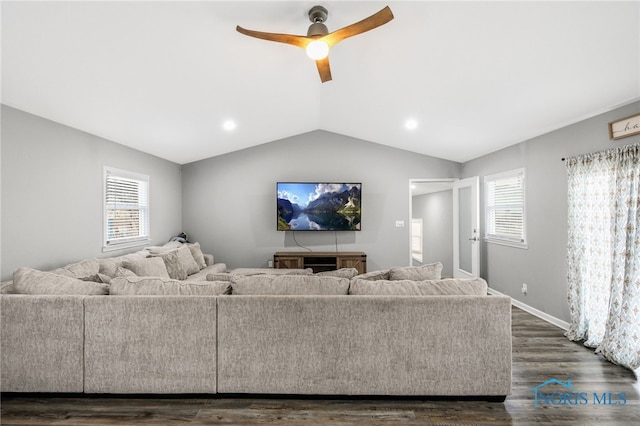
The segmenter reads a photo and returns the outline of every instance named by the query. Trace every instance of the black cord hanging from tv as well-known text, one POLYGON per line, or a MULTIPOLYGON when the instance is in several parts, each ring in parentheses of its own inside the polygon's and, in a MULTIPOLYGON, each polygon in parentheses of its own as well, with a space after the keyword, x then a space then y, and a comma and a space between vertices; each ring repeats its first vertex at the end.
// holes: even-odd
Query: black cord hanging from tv
POLYGON ((303 246, 299 244, 296 238, 296 231, 292 231, 292 234, 294 241, 298 247, 308 250, 310 252, 314 251, 313 250, 307 247, 303 246))

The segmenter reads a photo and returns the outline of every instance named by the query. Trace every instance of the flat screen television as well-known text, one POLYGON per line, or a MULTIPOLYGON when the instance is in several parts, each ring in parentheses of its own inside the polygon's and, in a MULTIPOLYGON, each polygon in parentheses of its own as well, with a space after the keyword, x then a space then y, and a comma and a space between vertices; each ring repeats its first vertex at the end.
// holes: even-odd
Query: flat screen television
POLYGON ((361 231, 361 183, 339 183, 329 182, 325 183, 293 182, 277 182, 277 231, 361 231))

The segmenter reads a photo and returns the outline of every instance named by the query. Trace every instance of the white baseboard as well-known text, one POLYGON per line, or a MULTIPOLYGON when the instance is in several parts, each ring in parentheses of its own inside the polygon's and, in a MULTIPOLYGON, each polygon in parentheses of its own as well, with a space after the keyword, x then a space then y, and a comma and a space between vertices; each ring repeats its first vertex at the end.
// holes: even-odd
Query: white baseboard
MULTIPOLYGON (((569 323, 568 323, 550 315, 513 298, 511 298, 512 302, 512 305, 517 307, 533 315, 558 327, 566 331, 569 329, 569 323)), ((488 293, 496 295, 504 295, 504 294, 492 288, 488 288, 488 293)))

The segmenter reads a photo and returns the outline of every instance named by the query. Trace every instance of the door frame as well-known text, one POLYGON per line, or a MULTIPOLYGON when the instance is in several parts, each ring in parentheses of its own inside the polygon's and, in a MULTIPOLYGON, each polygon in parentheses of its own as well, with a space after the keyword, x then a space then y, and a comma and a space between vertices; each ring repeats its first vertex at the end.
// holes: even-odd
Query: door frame
POLYGON ((453 185, 459 178, 410 178, 409 181, 409 231, 408 239, 409 243, 408 251, 409 261, 409 265, 413 265, 413 261, 411 245, 412 234, 411 231, 411 220, 413 216, 413 190, 412 185, 419 183, 434 184, 439 184, 437 183, 453 185))

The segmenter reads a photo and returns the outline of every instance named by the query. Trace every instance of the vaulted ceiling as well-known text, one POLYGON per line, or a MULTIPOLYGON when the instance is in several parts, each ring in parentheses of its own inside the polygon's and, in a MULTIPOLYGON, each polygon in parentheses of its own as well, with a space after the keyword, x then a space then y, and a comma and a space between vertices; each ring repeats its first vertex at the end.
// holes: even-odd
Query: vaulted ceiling
POLYGON ((86 1, 2 2, 2 103, 182 164, 319 129, 450 160, 463 162, 640 99, 640 3, 636 1, 613 2, 433 1, 311 1, 188 1, 98 2, 86 1), (341 42, 330 53, 333 81, 321 83, 314 63, 297 47, 250 38, 235 31, 236 25, 261 31, 306 35, 309 9, 318 3, 330 10, 326 24, 330 32, 360 20, 389 5, 396 19, 381 27, 341 42), (236 129, 225 130, 222 123, 233 120, 236 129), (406 129, 406 120, 414 120, 415 129, 406 129))

